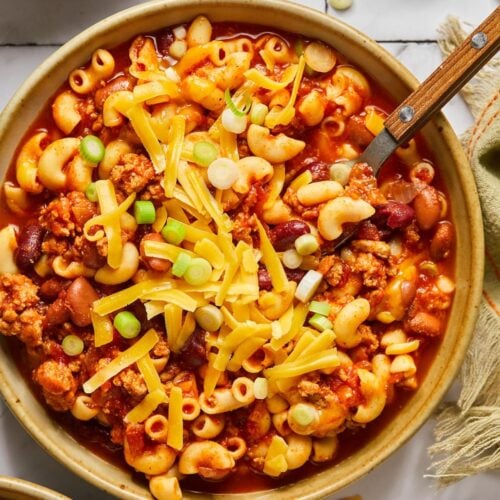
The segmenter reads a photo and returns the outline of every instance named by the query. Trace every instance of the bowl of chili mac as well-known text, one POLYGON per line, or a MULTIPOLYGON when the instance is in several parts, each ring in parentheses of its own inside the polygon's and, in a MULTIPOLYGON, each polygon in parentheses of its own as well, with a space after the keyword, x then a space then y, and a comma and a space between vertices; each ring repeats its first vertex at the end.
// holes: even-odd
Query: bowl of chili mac
POLYGON ((480 295, 483 253, 480 211, 472 177, 455 135, 441 114, 391 157, 376 180, 369 165, 355 161, 382 127, 386 116, 416 85, 416 81, 385 49, 339 21, 295 4, 262 0, 189 2, 176 0, 137 6, 98 23, 63 46, 34 72, 6 107, 0 119, 0 155, 2 162, 0 297, 0 389, 16 417, 45 449, 79 476, 117 497, 172 499, 222 495, 226 498, 320 498, 348 484, 372 469, 414 434, 443 396, 460 364, 472 332, 480 295), (335 240, 357 223, 357 232, 351 241, 335 250, 335 240))

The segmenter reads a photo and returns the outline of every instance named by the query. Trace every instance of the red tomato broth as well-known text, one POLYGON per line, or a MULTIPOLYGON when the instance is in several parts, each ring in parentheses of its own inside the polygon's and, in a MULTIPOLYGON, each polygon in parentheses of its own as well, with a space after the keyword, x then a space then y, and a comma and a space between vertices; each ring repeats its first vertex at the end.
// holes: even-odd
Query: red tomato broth
MULTIPOLYGON (((394 399, 377 419, 363 428, 340 433, 338 451, 333 461, 318 465, 308 463, 299 469, 286 473, 282 477, 275 479, 248 468, 243 461, 237 465, 238 471, 221 481, 211 482, 194 475, 183 478, 181 485, 185 490, 198 492, 217 493, 239 493, 264 490, 277 487, 306 478, 320 470, 324 470, 340 462, 365 446, 393 420, 404 406, 411 403, 413 392, 396 387, 394 399)), ((31 379, 32 366, 19 340, 8 338, 8 343, 13 356, 23 376, 27 381, 34 394, 49 414, 54 419, 73 437, 92 452, 129 471, 140 481, 144 481, 143 475, 134 473, 125 462, 120 446, 112 444, 108 430, 94 421, 83 422, 73 418, 69 412, 63 413, 55 412, 45 405, 40 391, 31 379)), ((280 36, 288 40, 293 47, 295 36, 276 30, 263 30, 258 26, 229 23, 216 23, 214 27, 214 37, 220 39, 229 39, 236 35, 248 35, 251 39, 264 33, 280 36)), ((28 137, 36 131, 44 130, 55 135, 59 135, 51 113, 51 98, 24 136, 17 149, 5 177, 5 181, 15 181, 15 159, 22 145, 28 137)), ((419 387, 425 382, 425 375, 434 358, 443 336, 439 336, 419 349, 417 380, 419 387)), ((397 106, 382 87, 369 79, 372 92, 365 105, 372 105, 388 114, 397 106)), ((393 155, 382 169, 379 178, 380 182, 399 176, 403 178, 407 178, 407 168, 393 155)), ((0 196, 0 227, 10 224, 18 225, 29 219, 32 214, 20 217, 10 212, 5 204, 5 196, 3 190, 0 196)), ((128 55, 129 41, 110 50, 116 60, 116 68, 112 80, 129 64, 128 55)), ((438 264, 440 272, 450 277, 454 276, 455 249, 445 261, 438 264)), ((435 167, 431 152, 420 134, 415 139, 423 158, 428 158, 435 167)), ((169 30, 147 35, 154 40, 157 47, 161 47, 168 38, 169 30)), ((448 193, 437 168, 433 185, 444 193, 448 193)), ((70 87, 65 83, 55 95, 70 87)), ((425 236, 425 247, 429 247, 429 236, 425 236)), ((337 54, 341 63, 346 64, 346 60, 337 54)), ((333 142, 342 143, 342 136, 333 142)), ((447 218, 451 218, 450 206, 447 218)), ((43 201, 43 194, 38 197, 43 201)))

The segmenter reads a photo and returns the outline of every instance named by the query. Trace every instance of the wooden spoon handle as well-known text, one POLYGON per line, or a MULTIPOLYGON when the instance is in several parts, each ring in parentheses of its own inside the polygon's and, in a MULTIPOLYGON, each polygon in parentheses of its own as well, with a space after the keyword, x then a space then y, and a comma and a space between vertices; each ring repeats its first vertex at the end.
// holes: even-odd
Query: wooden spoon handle
POLYGON ((414 135, 435 112, 446 104, 451 97, 497 52, 500 46, 500 7, 497 7, 491 15, 444 61, 442 65, 431 74, 385 121, 385 127, 398 143, 404 142, 414 135))

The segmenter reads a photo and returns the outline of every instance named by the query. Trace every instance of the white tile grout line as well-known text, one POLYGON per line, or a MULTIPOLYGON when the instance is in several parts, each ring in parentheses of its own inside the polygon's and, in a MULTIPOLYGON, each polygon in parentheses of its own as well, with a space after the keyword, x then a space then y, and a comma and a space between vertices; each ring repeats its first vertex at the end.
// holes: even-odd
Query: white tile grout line
MULTIPOLYGON (((64 44, 56 43, 45 43, 27 42, 24 43, 0 43, 0 48, 12 48, 31 47, 38 48, 50 47, 59 48, 64 44)), ((391 39, 389 40, 381 39, 374 40, 378 43, 391 44, 436 44, 438 40, 430 39, 420 39, 416 40, 408 39, 391 39)))

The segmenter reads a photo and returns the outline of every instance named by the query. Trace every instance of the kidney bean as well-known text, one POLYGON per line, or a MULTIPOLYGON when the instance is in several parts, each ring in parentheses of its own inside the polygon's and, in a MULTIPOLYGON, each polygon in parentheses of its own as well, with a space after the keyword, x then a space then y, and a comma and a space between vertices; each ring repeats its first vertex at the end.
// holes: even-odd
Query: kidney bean
POLYGON ((310 233, 310 228, 305 222, 298 220, 293 220, 281 223, 274 226, 271 230, 271 240, 274 247, 278 251, 284 251, 292 247, 296 239, 300 236, 304 234, 310 233))
POLYGON ((306 271, 301 269, 291 269, 285 268, 285 272, 287 276, 287 279, 290 281, 300 282, 306 273, 306 271))
POLYGON ((35 220, 29 220, 26 225, 22 227, 18 236, 17 241, 18 247, 15 253, 15 260, 18 267, 24 270, 31 268, 36 263, 42 254, 41 247, 46 230, 35 220))
POLYGON ((98 108, 102 108, 106 99, 108 98, 110 94, 119 91, 133 90, 132 89, 134 85, 135 81, 132 77, 120 76, 115 78, 108 83, 103 87, 98 89, 95 93, 95 103, 98 108))
POLYGON ((415 216, 415 211, 410 205, 395 201, 389 201, 388 203, 377 207, 375 216, 373 218, 376 225, 385 225, 392 229, 397 229, 405 227, 409 225, 415 216))
POLYGON ((409 329, 418 334, 425 336, 438 336, 441 332, 441 321, 435 316, 429 313, 425 312, 418 312, 415 316, 408 321, 408 325, 409 329))
POLYGON ((57 298, 61 291, 65 289, 70 283, 70 281, 66 279, 59 277, 53 277, 44 282, 40 285, 39 294, 42 299, 47 301, 51 301, 57 298))
POLYGON ((270 275, 266 268, 260 268, 258 271, 258 275, 259 289, 268 291, 272 290, 272 283, 270 275))
POLYGON ((78 276, 68 288, 66 292, 66 302, 70 311, 71 318, 74 324, 81 327, 87 326, 91 324, 91 315, 90 315, 92 303, 99 298, 98 294, 86 278, 78 276))
POLYGON ((152 241, 163 242, 165 241, 162 236, 158 233, 149 233, 144 236, 141 241, 140 246, 140 254, 142 261, 146 264, 148 268, 155 271, 164 272, 171 268, 171 263, 164 259, 149 257, 145 257, 144 246, 144 241, 152 241))
POLYGON ((441 212, 441 205, 437 191, 433 186, 428 186, 418 193, 413 202, 413 205, 417 222, 420 228, 424 230, 429 230, 438 222, 441 212))
POLYGON ((438 224, 430 245, 430 256, 436 261, 442 260, 449 255, 455 240, 454 229, 453 224, 448 221, 440 221, 438 224))
POLYGON ((318 160, 311 162, 311 164, 305 169, 310 171, 312 175, 312 181, 314 182, 319 181, 330 180, 329 164, 323 162, 318 160))
POLYGON ((196 369, 206 362, 207 358, 206 351, 206 332, 198 327, 187 341, 181 350, 179 356, 179 360, 184 367, 190 369, 196 369))

